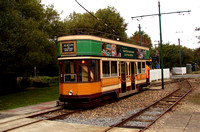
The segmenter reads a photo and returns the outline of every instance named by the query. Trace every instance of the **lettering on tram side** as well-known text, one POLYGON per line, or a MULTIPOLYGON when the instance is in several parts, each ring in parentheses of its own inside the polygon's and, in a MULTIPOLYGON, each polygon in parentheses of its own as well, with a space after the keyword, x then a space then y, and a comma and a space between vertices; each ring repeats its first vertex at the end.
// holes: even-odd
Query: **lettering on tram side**
POLYGON ((136 58, 136 49, 131 47, 121 46, 121 51, 122 57, 129 58, 136 58))

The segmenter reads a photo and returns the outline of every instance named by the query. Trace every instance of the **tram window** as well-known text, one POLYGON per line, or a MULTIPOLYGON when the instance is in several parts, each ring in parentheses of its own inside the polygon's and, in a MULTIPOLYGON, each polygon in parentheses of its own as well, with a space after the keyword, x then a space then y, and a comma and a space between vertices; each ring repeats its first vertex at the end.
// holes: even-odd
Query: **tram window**
POLYGON ((104 61, 102 62, 103 66, 103 77, 109 77, 110 76, 110 72, 109 61, 104 61))
POLYGON ((118 76, 121 76, 121 62, 119 62, 118 65, 118 76))
POLYGON ((63 72, 62 61, 59 61, 59 72, 60 82, 63 82, 63 72))
POLYGON ((141 62, 138 62, 138 74, 142 73, 141 72, 141 62))
POLYGON ((133 62, 131 62, 131 74, 134 75, 135 73, 135 68, 134 67, 135 63, 133 62))
POLYGON ((71 61, 65 61, 65 73, 70 73, 68 74, 75 73, 76 68, 75 67, 75 63, 72 59, 71 61))
POLYGON ((91 60, 90 67, 90 81, 98 81, 98 61, 96 60, 91 60))
POLYGON ((142 73, 145 73, 145 62, 142 62, 142 73))
POLYGON ((121 62, 121 74, 125 74, 125 62, 121 62))
POLYGON ((64 66, 65 71, 64 78, 64 82, 76 82, 77 81, 77 77, 75 73, 76 73, 75 63, 72 59, 71 61, 65 61, 64 66))
POLYGON ((128 63, 129 73, 129 77, 131 74, 131 65, 132 64, 128 63))
POLYGON ((117 62, 116 61, 112 61, 111 64, 111 76, 117 76, 117 62))
POLYGON ((88 66, 86 65, 80 65, 79 68, 79 70, 80 82, 88 82, 88 66))

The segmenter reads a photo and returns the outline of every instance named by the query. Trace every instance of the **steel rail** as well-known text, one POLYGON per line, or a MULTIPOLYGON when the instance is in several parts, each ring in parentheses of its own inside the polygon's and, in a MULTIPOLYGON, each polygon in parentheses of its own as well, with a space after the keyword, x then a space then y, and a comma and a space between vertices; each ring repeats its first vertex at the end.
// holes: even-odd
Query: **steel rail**
MULTIPOLYGON (((39 122, 43 121, 44 119, 37 119, 39 120, 35 121, 25 124, 18 126, 8 129, 2 131, 2 132, 6 132, 19 128, 33 124, 39 122)), ((49 118, 44 120, 52 120, 59 118, 63 116, 65 116, 76 113, 83 111, 81 110, 76 110, 71 112, 70 112, 59 115, 54 117, 51 117, 49 118)), ((37 115, 41 115, 43 114, 39 114, 37 115)), ((44 113, 46 113, 45 111, 44 113)))
POLYGON ((142 131, 147 129, 160 118, 169 111, 176 105, 179 103, 177 102, 179 102, 188 94, 192 91, 193 87, 187 79, 188 84, 189 82, 190 88, 183 96, 182 96, 173 104, 165 111, 157 118, 153 121, 146 127, 142 130, 140 130, 140 132, 144 132, 142 131))
POLYGON ((152 104, 151 104, 143 109, 134 114, 127 118, 123 120, 123 121, 111 126, 111 127, 105 130, 104 132, 107 132, 115 127, 118 127, 122 125, 123 124, 124 124, 135 117, 142 113, 148 109, 152 106, 153 106, 159 102, 160 101, 164 99, 165 98, 166 98, 177 91, 181 89, 179 88, 174 91, 170 93, 166 96, 157 101, 152 104))
POLYGON ((59 107, 55 109, 52 108, 55 108, 53 107, 48 109, 53 109, 54 110, 51 110, 40 113, 36 112, 39 114, 32 113, 28 115, 25 115, 15 119, 9 120, 4 122, 0 122, 0 124, 4 124, 10 122, 18 120, 25 118, 30 118, 41 115, 46 113, 53 112, 57 110, 59 110, 63 109, 63 107, 59 107))
MULTIPOLYGON (((160 102, 161 101, 167 98, 175 93, 181 89, 180 85, 179 84, 179 88, 176 90, 170 93, 164 97, 150 105, 136 113, 120 122, 114 125, 113 125, 109 128, 104 131, 106 132, 114 128, 115 127, 119 127, 124 125, 122 124, 124 124, 136 117, 140 115, 140 114, 145 112, 147 110, 153 106, 154 106, 160 102)), ((139 131, 143 132, 141 131, 145 130, 152 125, 156 121, 166 113, 170 110, 179 102, 189 93, 191 92, 193 87, 192 86, 188 80, 186 80, 190 85, 190 89, 183 95, 171 105, 170 106, 170 107, 166 109, 168 110, 166 110, 160 115, 155 119, 153 119, 153 120, 150 124, 145 127, 137 127, 141 129, 144 129, 139 131)), ((129 126, 124 126, 126 128, 132 128, 129 126)))

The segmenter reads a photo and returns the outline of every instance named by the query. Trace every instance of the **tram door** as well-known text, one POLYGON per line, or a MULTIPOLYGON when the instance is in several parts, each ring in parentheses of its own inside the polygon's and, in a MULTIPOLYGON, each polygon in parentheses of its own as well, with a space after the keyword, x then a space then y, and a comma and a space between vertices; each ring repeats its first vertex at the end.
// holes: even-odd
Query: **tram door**
POLYGON ((125 62, 121 62, 121 85, 122 93, 125 92, 126 92, 126 71, 125 62))
POLYGON ((132 90, 135 90, 135 77, 136 71, 135 66, 136 68, 135 63, 136 62, 131 62, 131 86, 132 90))

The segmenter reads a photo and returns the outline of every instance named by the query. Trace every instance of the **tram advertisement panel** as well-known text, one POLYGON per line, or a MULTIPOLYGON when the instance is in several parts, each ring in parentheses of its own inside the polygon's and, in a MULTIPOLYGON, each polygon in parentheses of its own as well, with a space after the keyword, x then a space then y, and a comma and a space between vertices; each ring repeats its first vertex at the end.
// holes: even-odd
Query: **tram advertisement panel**
POLYGON ((126 58, 141 59, 147 59, 146 56, 147 58, 146 54, 146 50, 140 49, 124 46, 116 45, 117 44, 102 43, 102 47, 101 54, 102 56, 106 56, 119 57, 126 58))
POLYGON ((121 57, 121 47, 119 45, 106 43, 102 43, 102 52, 101 50, 102 56, 110 56, 117 57, 121 57))
POLYGON ((146 59, 146 50, 140 49, 138 49, 136 50, 137 54, 137 58, 140 59, 146 59))

